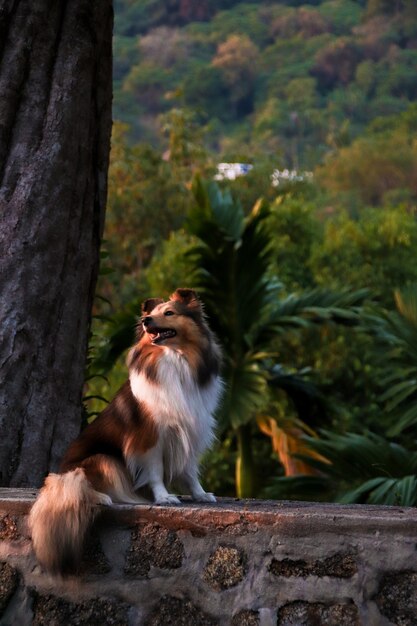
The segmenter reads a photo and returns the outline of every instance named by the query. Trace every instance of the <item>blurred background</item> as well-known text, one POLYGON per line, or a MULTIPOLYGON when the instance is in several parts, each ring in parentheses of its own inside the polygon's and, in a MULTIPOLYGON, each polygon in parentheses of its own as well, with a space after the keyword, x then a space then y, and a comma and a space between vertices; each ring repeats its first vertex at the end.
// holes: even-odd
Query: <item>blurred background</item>
POLYGON ((96 298, 85 393, 86 420, 93 419, 126 378, 125 351, 132 343, 142 300, 150 296, 167 297, 177 287, 195 287, 205 303, 207 315, 225 350, 224 375, 227 387, 218 418, 218 442, 203 460, 203 485, 218 495, 409 505, 417 504, 417 3, 413 0, 238 1, 234 0, 116 0, 114 42, 114 117, 105 240, 102 249, 102 267, 96 298))

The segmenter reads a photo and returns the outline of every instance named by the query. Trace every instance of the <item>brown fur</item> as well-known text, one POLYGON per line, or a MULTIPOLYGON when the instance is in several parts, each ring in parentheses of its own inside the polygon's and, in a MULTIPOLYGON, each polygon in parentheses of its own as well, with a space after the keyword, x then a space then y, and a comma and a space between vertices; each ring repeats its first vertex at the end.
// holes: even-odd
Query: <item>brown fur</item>
MULTIPOLYGON (((88 426, 70 446, 62 461, 59 474, 49 475, 31 512, 29 522, 32 530, 33 546, 40 562, 48 571, 65 573, 77 566, 86 532, 99 510, 96 504, 108 504, 112 501, 124 503, 141 503, 146 502, 135 493, 131 477, 126 466, 126 460, 153 448, 158 441, 158 429, 146 407, 133 396, 129 379, 96 420, 88 426)), ((168 303, 158 299, 145 300, 142 311, 149 326, 139 326, 137 341, 129 353, 128 369, 142 372, 151 383, 156 380, 158 359, 163 348, 154 341, 156 328, 176 330, 176 335, 169 339, 170 344, 183 352, 198 380, 199 384, 204 386, 212 375, 217 375, 219 366, 219 350, 205 321, 201 305, 194 291, 187 289, 177 289, 168 303), (167 310, 172 311, 173 315, 165 316, 167 310)))
POLYGON ((29 522, 32 532, 32 540, 34 549, 39 561, 45 568, 54 573, 66 573, 73 570, 80 557, 86 532, 96 516, 98 511, 97 504, 103 502, 103 495, 96 492, 87 480, 83 470, 79 468, 71 472, 60 475, 51 473, 47 478, 38 498, 32 508, 29 517, 29 522))
MULTIPOLYGON (((197 374, 199 384, 204 385, 213 373, 217 374, 219 369, 219 357, 218 352, 212 350, 213 336, 206 323, 201 303, 192 289, 177 289, 170 297, 168 302, 158 299, 145 300, 142 311, 146 314, 152 312, 152 326, 157 327, 172 328, 177 331, 177 336, 169 340, 171 345, 179 349, 185 353, 190 364, 197 374), (165 317, 165 311, 172 311, 177 315, 170 317, 165 317)), ((158 346, 152 345, 152 337, 140 326, 138 330, 138 340, 136 344, 131 350, 128 357, 128 366, 144 372, 151 381, 156 379, 158 355, 158 346)))
POLYGON ((60 468, 61 472, 69 471, 75 467, 83 466, 85 460, 99 454, 104 454, 122 461, 126 456, 126 451, 131 449, 133 438, 139 452, 144 452, 155 445, 157 438, 156 428, 144 407, 137 402, 132 394, 129 381, 126 381, 115 397, 94 422, 90 424, 70 446, 64 457, 60 468))

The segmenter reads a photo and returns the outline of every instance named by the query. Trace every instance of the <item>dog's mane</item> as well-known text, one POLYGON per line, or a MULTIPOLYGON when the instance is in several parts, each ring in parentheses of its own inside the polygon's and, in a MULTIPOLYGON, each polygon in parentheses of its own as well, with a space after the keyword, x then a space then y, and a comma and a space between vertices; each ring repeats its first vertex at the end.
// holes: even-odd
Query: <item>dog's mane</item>
MULTIPOLYGON (((128 356, 127 363, 129 369, 137 372, 142 371, 150 381, 156 382, 158 377, 158 362, 161 357, 161 348, 150 344, 144 344, 141 340, 144 334, 142 329, 138 342, 131 350, 128 356)), ((201 324, 201 331, 208 341, 204 350, 199 346, 196 347, 198 358, 196 373, 195 373, 198 384, 203 386, 207 384, 213 376, 218 376, 220 368, 220 359, 219 352, 216 350, 217 346, 211 332, 205 324, 201 324)), ((185 359, 187 357, 185 352, 185 359)))

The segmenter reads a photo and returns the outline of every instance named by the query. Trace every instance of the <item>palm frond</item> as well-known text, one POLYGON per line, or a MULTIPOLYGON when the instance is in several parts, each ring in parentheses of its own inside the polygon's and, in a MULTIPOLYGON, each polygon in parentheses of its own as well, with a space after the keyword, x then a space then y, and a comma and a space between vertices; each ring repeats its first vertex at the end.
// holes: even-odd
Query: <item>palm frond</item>
POLYGON ((411 475, 400 478, 393 478, 379 477, 367 481, 358 488, 348 492, 344 496, 340 498, 340 502, 345 504, 354 503, 365 503, 381 505, 402 506, 416 506, 417 502, 417 476, 411 475))
POLYGON ((243 357, 240 363, 226 363, 224 375, 226 382, 226 388, 220 411, 218 418, 221 428, 231 425, 235 429, 239 426, 249 422, 253 417, 263 406, 268 393, 267 384, 267 373, 258 360, 260 355, 250 353, 246 353, 243 357))
POLYGON ((269 309, 268 316, 258 328, 257 342, 261 344, 271 342, 273 338, 291 328, 295 329, 310 328, 316 325, 330 322, 350 326, 359 324, 361 317, 361 307, 369 296, 368 290, 333 292, 321 289, 315 289, 298 294, 291 294, 287 297, 275 300, 274 306, 269 309))
POLYGON ((319 439, 308 437, 308 441, 312 448, 321 454, 330 461, 331 465, 319 464, 314 466, 338 479, 345 480, 361 480, 365 478, 372 478, 381 476, 390 477, 400 477, 417 472, 417 452, 410 452, 407 448, 373 433, 365 435, 353 433, 341 434, 336 434, 329 431, 322 430, 319 439))
POLYGON ((325 476, 321 476, 299 475, 300 476, 280 477, 273 478, 268 486, 263 489, 262 497, 278 500, 293 500, 316 501, 327 501, 331 500, 334 493, 334 486, 329 478, 325 476))
POLYGON ((391 437, 398 436, 409 428, 417 424, 417 402, 415 398, 413 398, 413 401, 405 406, 404 405, 397 409, 396 415, 391 416, 391 424, 387 431, 387 435, 391 437))
POLYGON ((361 503, 410 506, 417 506, 417 452, 412 452, 404 447, 371 433, 367 435, 351 433, 340 435, 322 430, 320 438, 305 437, 309 447, 325 457, 326 461, 302 455, 296 455, 320 472, 318 477, 303 476, 275 479, 268 489, 267 494, 276 497, 299 497, 300 495, 319 500, 328 498, 331 493, 336 501, 343 503, 361 503))
POLYGON ((270 437, 273 449, 277 455, 285 471, 285 476, 293 476, 301 474, 310 475, 317 475, 318 473, 309 461, 315 459, 327 463, 325 459, 310 447, 302 435, 307 431, 314 436, 314 432, 299 420, 279 420, 269 416, 261 415, 257 417, 258 425, 263 433, 270 437))
POLYGON ((283 390, 291 400, 294 406, 300 421, 306 424, 314 423, 317 428, 317 416, 320 416, 319 424, 323 425, 327 418, 327 414, 328 410, 326 401, 319 389, 308 377, 311 371, 307 368, 297 371, 290 371, 279 364, 274 364, 269 370, 268 386, 273 390, 283 390))
POLYGON ((199 242, 190 253, 196 267, 196 284, 204 299, 207 311, 215 331, 232 345, 234 340, 229 331, 233 326, 235 339, 249 337, 253 327, 265 314, 276 293, 276 285, 273 290, 268 284, 267 273, 270 262, 271 242, 264 223, 269 211, 265 204, 256 204, 249 216, 245 218, 239 202, 234 200, 228 191, 222 192, 214 182, 206 184, 197 179, 194 185, 196 203, 190 213, 187 223, 187 230, 199 238, 199 242))
POLYGON ((89 373, 94 375, 98 373, 102 374, 109 372, 123 352, 129 348, 133 342, 135 334, 135 329, 140 311, 140 304, 135 301, 130 304, 127 308, 113 315, 110 323, 103 329, 100 343, 95 348, 89 366, 89 373))
POLYGON ((417 290, 416 285, 412 285, 400 290, 396 290, 394 294, 396 305, 400 315, 410 323, 413 327, 417 329, 417 290))
POLYGON ((305 291, 298 295, 292 294, 280 301, 277 311, 278 315, 289 316, 301 315, 310 321, 320 323, 324 321, 331 321, 351 323, 355 323, 359 322, 359 317, 360 307, 369 296, 369 291, 365 289, 353 291, 348 290, 337 292, 321 289, 314 289, 309 291, 305 291))
POLYGON ((408 429, 417 425, 417 286, 413 285, 405 289, 395 291, 396 311, 391 312, 383 311, 378 312, 371 308, 363 316, 361 326, 368 333, 374 336, 376 352, 379 360, 381 393, 380 398, 385 405, 386 415, 390 422, 387 432, 389 436, 396 436, 408 429))

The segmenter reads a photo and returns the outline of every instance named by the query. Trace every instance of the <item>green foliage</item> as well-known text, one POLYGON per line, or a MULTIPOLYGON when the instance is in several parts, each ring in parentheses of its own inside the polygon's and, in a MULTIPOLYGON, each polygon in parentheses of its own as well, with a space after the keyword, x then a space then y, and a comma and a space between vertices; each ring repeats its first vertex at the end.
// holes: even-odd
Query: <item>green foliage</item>
POLYGON ((195 284, 190 268, 189 255, 195 244, 195 240, 183 230, 172 231, 167 240, 164 241, 154 256, 149 266, 146 271, 147 284, 149 285, 149 293, 158 297, 167 298, 178 286, 195 284))
POLYGON ((174 178, 171 168, 154 149, 146 145, 129 146, 125 137, 127 128, 116 126, 113 135, 106 221, 107 250, 112 260, 113 274, 100 280, 98 292, 108 297, 113 290, 114 280, 118 281, 117 298, 112 298, 112 306, 117 306, 122 301, 137 297, 137 283, 143 269, 149 262, 155 249, 164 238, 168 236, 171 229, 181 225, 187 204, 187 195, 180 181, 174 178))
POLYGON ((363 9, 360 2, 353 0, 328 0, 321 3, 317 9, 318 12, 327 20, 332 24, 334 32, 338 34, 345 34, 351 31, 361 20, 363 13, 363 9))
POLYGON ((387 415, 386 420, 388 436, 397 436, 406 431, 413 434, 417 433, 417 287, 415 284, 396 292, 397 311, 381 312, 377 310, 367 314, 363 322, 364 330, 374 336, 377 342, 378 354, 382 364, 380 375, 381 397, 387 415))
POLYGON ((396 292, 397 312, 382 312, 374 307, 363 316, 362 330, 374 337, 376 342, 374 354, 376 369, 379 373, 380 399, 384 406, 381 424, 386 430, 386 436, 369 432, 361 434, 351 433, 345 435, 327 431, 322 432, 320 438, 306 438, 308 445, 323 458, 319 459, 303 458, 309 465, 320 472, 320 477, 281 478, 274 480, 266 491, 267 496, 288 497, 289 491, 295 489, 292 497, 323 498, 332 498, 344 503, 359 502, 407 506, 417 506, 417 453, 415 449, 415 437, 417 422, 416 402, 417 398, 417 286, 396 292), (398 443, 398 436, 402 437, 403 444, 398 443))
POLYGON ((351 433, 340 435, 324 430, 319 438, 305 437, 310 447, 324 457, 323 461, 305 457, 306 461, 321 472, 320 477, 309 477, 281 478, 274 480, 266 491, 269 497, 280 497, 284 494, 288 495, 292 490, 303 497, 313 498, 318 495, 332 495, 335 500, 344 503, 361 503, 412 506, 417 505, 417 452, 411 452, 403 446, 388 441, 384 438, 371 433, 364 435, 351 433))
POLYGON ((228 420, 234 428, 249 421, 262 403, 266 387, 266 377, 260 365, 266 355, 267 346, 256 345, 255 338, 260 326, 267 323, 271 307, 277 292, 277 286, 270 282, 267 272, 269 265, 270 246, 264 223, 267 215, 266 206, 257 204, 246 219, 239 203, 235 201, 228 191, 222 192, 217 185, 211 184, 206 187, 197 179, 194 188, 196 203, 188 216, 187 229, 200 240, 191 253, 196 271, 193 281, 201 293, 213 328, 224 344, 226 356, 226 378, 229 382, 226 399, 223 405, 223 420, 228 420))
POLYGON ((321 48, 316 55, 314 67, 312 69, 313 75, 317 78, 320 91, 325 93, 326 91, 331 90, 340 85, 345 86, 352 82, 355 75, 356 68, 362 57, 362 53, 360 48, 356 42, 350 38, 345 38, 341 37, 336 40, 329 42, 328 45, 321 48))
POLYGON ((358 206, 380 205, 385 203, 387 193, 396 190, 408 189, 414 203, 417 197, 417 182, 416 178, 417 156, 417 148, 415 142, 403 132, 393 132, 393 133, 362 137, 356 140, 349 146, 342 148, 319 169, 317 173, 320 181, 334 196, 341 193, 350 193, 356 196, 358 206))
POLYGON ((206 458, 208 481, 213 491, 233 496, 234 480, 230 470, 238 460, 240 493, 260 493, 254 477, 257 464, 262 477, 283 474, 271 451, 272 431, 294 443, 323 474, 317 476, 277 478, 268 494, 283 497, 344 498, 348 501, 415 504, 414 439, 417 431, 416 308, 414 285, 417 281, 416 172, 417 91, 415 77, 416 3, 411 0, 391 3, 380 0, 316 0, 306 5, 302 0, 244 2, 237 0, 167 3, 160 0, 116 0, 114 116, 130 126, 116 123, 113 136, 106 231, 108 259, 98 287, 105 300, 96 300, 90 369, 86 392, 92 412, 102 407, 126 376, 123 353, 132 340, 141 300, 150 296, 166 296, 179 285, 199 288, 214 328, 224 344, 227 393, 221 418, 223 442, 206 458), (252 163, 251 173, 227 184, 194 184, 195 200, 189 189, 196 172, 211 180, 219 161, 252 163), (314 182, 272 186, 271 171, 284 168, 314 171, 314 182), (299 436, 324 426, 332 431, 304 441, 299 436), (311 460, 311 449, 324 454, 332 463, 311 460), (359 307, 372 298, 365 316, 359 307), (263 436, 257 426, 261 416, 264 424, 263 436))
POLYGON ((164 157, 148 144, 129 145, 126 138, 127 130, 126 125, 116 124, 113 131, 106 225, 107 250, 112 260, 113 274, 100 279, 97 291, 111 300, 113 307, 119 307, 123 303, 138 298, 138 284, 143 285, 139 292, 145 296, 149 288, 146 282, 146 270, 155 252, 169 236, 172 230, 177 230, 182 226, 191 201, 188 185, 195 172, 211 170, 201 145, 199 131, 196 127, 194 115, 188 112, 174 109, 164 117, 164 130, 169 140, 169 152, 164 157))
POLYGON ((269 221, 269 226, 273 235, 273 265, 275 273, 279 276, 283 283, 290 292, 310 288, 316 284, 310 262, 312 251, 317 242, 321 242, 323 237, 322 233, 323 225, 316 217, 316 207, 312 201, 291 197, 279 197, 272 206, 269 221))
POLYGON ((213 117, 227 122, 232 118, 229 105, 230 94, 229 89, 225 82, 220 69, 216 67, 203 65, 198 67, 185 78, 180 93, 185 105, 192 108, 198 112, 202 111, 206 117, 213 117))
POLYGON ((106 324, 102 324, 95 347, 94 354, 89 371, 93 374, 105 375, 109 372, 120 357, 133 343, 135 335, 135 328, 141 313, 141 303, 138 301, 132 301, 124 309, 113 314, 106 324))
POLYGON ((230 100, 237 114, 247 114, 251 112, 253 107, 253 93, 257 72, 257 65, 259 52, 256 46, 249 37, 236 35, 232 34, 223 42, 218 45, 217 51, 212 61, 213 66, 218 68, 221 72, 225 83, 230 91, 230 100))
POLYGON ((173 109, 161 118, 163 126, 163 131, 169 139, 168 150, 168 154, 171 165, 172 174, 183 183, 188 183, 193 174, 198 168, 206 165, 207 157, 206 153, 202 147, 202 132, 197 123, 195 114, 189 111, 180 109, 173 109))
POLYGON ((290 397, 295 397, 297 388, 300 400, 311 397, 311 389, 306 382, 287 372, 284 376, 282 371, 271 365, 277 362, 278 339, 288 330, 297 331, 328 323, 355 324, 358 320, 357 305, 361 304, 366 294, 362 292, 331 293, 325 290, 312 290, 283 297, 282 286, 271 273, 272 249, 272 235, 267 223, 271 213, 266 203, 258 202, 246 218, 241 206, 228 190, 223 191, 214 183, 205 185, 198 179, 194 184, 195 205, 189 213, 187 228, 199 241, 190 253, 194 268, 194 284, 201 293, 211 325, 222 342, 225 354, 224 375, 226 389, 219 418, 224 431, 231 428, 237 435, 239 452, 237 460, 237 483, 241 493, 251 494, 254 486, 250 424, 259 413, 267 408, 272 397, 270 391, 278 388, 285 391, 290 397))
POLYGON ((412 48, 417 32, 413 1, 388 3, 394 10, 387 10, 383 2, 365 3, 349 0, 321 0, 306 5, 301 2, 246 2, 164 3, 159 0, 136 1, 120 0, 116 3, 115 38, 115 117, 131 125, 132 136, 162 146, 159 114, 182 105, 198 110, 201 125, 210 128, 210 138, 205 147, 214 146, 223 161, 223 153, 246 144, 255 152, 261 141, 272 149, 281 148, 285 167, 315 167, 331 149, 327 139, 336 124, 340 127, 349 119, 352 137, 357 137, 375 116, 402 112, 417 96, 414 74, 416 52, 412 48), (289 137, 298 145, 287 151, 289 137), (138 107, 146 116, 137 115, 138 107))
POLYGON ((115 12, 117 16, 117 29, 119 33, 125 36, 132 36, 149 28, 152 24, 152 15, 158 5, 158 0, 143 0, 140 2, 133 2, 130 0, 115 0, 115 12))
POLYGON ((374 209, 363 209, 358 220, 353 219, 344 214, 339 214, 333 219, 328 220, 325 227, 324 238, 313 246, 310 261, 310 266, 318 284, 336 289, 347 283, 354 288, 365 287, 371 289, 374 295, 389 306, 392 302, 392 295, 397 286, 402 286, 417 281, 417 224, 413 215, 403 208, 382 210, 374 209))

